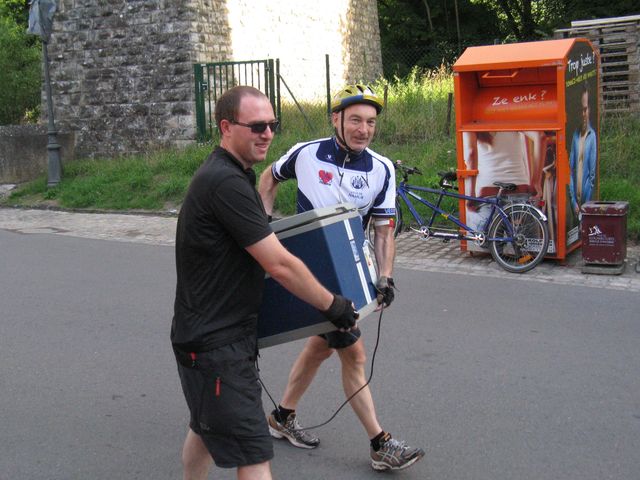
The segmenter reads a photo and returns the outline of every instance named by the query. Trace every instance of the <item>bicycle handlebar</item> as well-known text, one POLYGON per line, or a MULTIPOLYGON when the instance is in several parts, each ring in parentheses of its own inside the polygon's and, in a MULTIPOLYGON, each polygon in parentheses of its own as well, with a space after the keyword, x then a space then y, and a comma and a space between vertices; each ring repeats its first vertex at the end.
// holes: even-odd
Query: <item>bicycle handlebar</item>
MULTIPOLYGON (((440 176, 439 186, 444 188, 448 188, 456 186, 452 183, 457 181, 457 173, 454 171, 446 171, 442 172, 438 172, 438 176, 440 176)), ((403 164, 401 160, 396 160, 394 163, 395 167, 402 172, 403 180, 405 183, 408 182, 409 175, 417 174, 418 175, 423 175, 420 169, 416 167, 410 167, 403 164)))
POLYGON ((422 172, 416 167, 409 167, 402 164, 402 161, 398 160, 395 163, 395 167, 398 168, 404 172, 409 175, 413 174, 422 175, 422 172))

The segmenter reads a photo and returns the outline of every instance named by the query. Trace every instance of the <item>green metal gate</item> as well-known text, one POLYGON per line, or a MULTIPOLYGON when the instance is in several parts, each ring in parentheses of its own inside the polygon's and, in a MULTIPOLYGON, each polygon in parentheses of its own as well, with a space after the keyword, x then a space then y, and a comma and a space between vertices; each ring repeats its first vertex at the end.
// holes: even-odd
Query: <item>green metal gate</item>
POLYGON ((215 105, 217 98, 230 88, 239 85, 250 85, 262 91, 269 98, 277 118, 281 118, 279 60, 268 59, 236 62, 224 62, 201 64, 194 64, 196 111, 198 141, 204 142, 212 139, 217 128, 214 116, 215 105))

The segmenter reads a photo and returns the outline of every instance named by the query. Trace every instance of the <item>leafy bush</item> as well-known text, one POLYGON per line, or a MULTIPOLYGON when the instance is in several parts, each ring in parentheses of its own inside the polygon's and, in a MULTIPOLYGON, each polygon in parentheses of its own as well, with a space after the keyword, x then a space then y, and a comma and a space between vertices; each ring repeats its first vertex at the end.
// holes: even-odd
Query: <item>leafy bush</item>
POLYGON ((33 37, 27 35, 25 31, 11 20, 6 18, 0 18, 0 86, 0 125, 22 123, 26 117, 34 117, 34 112, 39 108, 41 90, 41 55, 39 43, 33 44, 33 37))

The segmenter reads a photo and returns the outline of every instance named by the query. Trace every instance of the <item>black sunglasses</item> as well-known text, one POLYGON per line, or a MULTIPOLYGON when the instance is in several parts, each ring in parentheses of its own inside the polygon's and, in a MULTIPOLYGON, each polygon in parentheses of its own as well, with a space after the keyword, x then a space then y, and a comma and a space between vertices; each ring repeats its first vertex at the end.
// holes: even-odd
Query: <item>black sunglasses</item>
POLYGON ((275 133, 278 127, 280 122, 276 120, 272 122, 261 122, 249 124, 240 122, 234 120, 230 120, 230 123, 237 125, 246 127, 250 128, 252 133, 256 134, 260 134, 265 132, 267 128, 270 128, 271 132, 275 133))

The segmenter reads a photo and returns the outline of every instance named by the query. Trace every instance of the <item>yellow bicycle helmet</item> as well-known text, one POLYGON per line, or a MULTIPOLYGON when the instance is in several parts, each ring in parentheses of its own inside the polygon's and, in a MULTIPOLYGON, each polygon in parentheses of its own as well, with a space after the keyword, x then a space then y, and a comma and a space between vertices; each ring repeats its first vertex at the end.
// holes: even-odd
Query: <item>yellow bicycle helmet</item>
POLYGON ((334 113, 339 112, 351 105, 356 104, 369 104, 376 108, 377 114, 380 114, 383 108, 383 100, 375 93, 371 87, 363 84, 354 84, 347 86, 337 93, 332 100, 331 109, 334 113))

